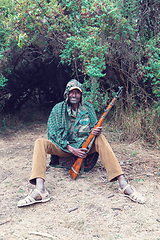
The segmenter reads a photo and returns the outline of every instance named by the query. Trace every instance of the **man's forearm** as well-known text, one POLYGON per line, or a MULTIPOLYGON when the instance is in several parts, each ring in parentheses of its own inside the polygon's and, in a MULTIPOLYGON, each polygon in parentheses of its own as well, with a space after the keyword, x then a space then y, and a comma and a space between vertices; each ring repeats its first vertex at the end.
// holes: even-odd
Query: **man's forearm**
POLYGON ((73 154, 74 154, 73 151, 74 153, 74 148, 70 145, 68 143, 67 148, 67 150, 73 154))
POLYGON ((68 144, 67 146, 67 150, 69 151, 74 155, 78 157, 85 158, 87 155, 86 151, 88 150, 85 148, 79 148, 77 149, 68 144))

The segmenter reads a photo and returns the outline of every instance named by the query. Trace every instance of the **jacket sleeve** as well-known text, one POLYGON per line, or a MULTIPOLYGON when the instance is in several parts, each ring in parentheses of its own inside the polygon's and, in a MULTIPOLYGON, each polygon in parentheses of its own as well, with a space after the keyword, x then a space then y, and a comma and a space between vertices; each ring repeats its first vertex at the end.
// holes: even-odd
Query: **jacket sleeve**
POLYGON ((47 135, 48 139, 54 143, 61 149, 66 152, 70 152, 66 149, 67 145, 67 124, 65 120, 65 117, 63 120, 62 114, 61 110, 60 112, 57 106, 55 106, 52 110, 47 123, 47 135))

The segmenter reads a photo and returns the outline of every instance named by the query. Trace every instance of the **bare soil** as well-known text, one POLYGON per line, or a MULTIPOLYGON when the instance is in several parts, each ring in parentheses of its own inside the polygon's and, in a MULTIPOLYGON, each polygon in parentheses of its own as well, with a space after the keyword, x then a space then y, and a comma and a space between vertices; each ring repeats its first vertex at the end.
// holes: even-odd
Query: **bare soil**
MULTIPOLYGON (((119 193, 117 182, 111 183, 108 182, 107 175, 99 159, 95 168, 88 173, 81 174, 76 180, 73 180, 66 169, 48 168, 46 174, 46 180, 45 184, 50 193, 51 201, 41 204, 37 204, 21 208, 17 208, 17 202, 21 199, 25 197, 34 186, 30 185, 28 181, 31 169, 33 149, 34 142, 37 138, 42 137, 46 138, 46 124, 36 124, 16 132, 10 131, 0 138, 0 240, 21 240, 25 239, 32 240, 50 239, 67 240, 84 240, 97 239, 113 240, 117 239, 134 240, 156 240, 160 239, 160 151, 157 149, 143 147, 141 143, 121 143, 117 140, 111 141, 113 134, 104 132, 114 151, 121 165, 127 179, 130 183, 133 186, 146 197, 146 204, 141 205, 133 202, 119 193)), ((49 155, 46 160, 49 164, 49 155)))

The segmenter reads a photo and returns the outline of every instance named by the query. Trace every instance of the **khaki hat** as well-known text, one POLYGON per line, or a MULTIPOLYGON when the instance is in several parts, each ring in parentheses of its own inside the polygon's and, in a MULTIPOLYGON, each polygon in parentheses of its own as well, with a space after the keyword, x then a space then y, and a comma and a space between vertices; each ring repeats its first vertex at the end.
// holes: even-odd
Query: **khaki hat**
POLYGON ((74 87, 69 88, 69 91, 71 91, 75 89, 78 89, 81 93, 82 91, 82 89, 76 86, 72 86, 74 87))
POLYGON ((69 92, 75 89, 78 89, 82 94, 83 92, 83 85, 75 79, 70 80, 67 84, 66 87, 64 94, 64 97, 66 101, 68 100, 68 96, 69 92))

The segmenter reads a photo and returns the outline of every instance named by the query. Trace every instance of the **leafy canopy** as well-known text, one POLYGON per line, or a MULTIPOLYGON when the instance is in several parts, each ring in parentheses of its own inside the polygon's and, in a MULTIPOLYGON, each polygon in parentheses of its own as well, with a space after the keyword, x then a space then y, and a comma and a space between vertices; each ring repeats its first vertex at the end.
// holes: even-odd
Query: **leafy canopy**
POLYGON ((128 92, 128 80, 137 87, 141 86, 145 89, 146 83, 150 85, 154 96, 159 97, 160 93, 159 86, 160 82, 159 75, 159 52, 158 39, 159 25, 160 21, 158 0, 151 0, 150 3, 146 0, 127 0, 122 1, 118 0, 63 0, 59 1, 55 0, 25 0, 5 1, 0 1, 6 4, 2 5, 3 13, 0 18, 2 27, 1 36, 1 51, 3 52, 10 46, 17 42, 20 49, 24 49, 29 46, 34 46, 39 52, 39 59, 43 61, 54 56, 60 57, 62 62, 72 66, 74 74, 78 79, 80 75, 85 75, 86 96, 94 99, 95 97, 103 97, 103 92, 100 79, 104 77, 107 84, 111 84, 107 78, 106 67, 111 66, 116 72, 118 77, 117 84, 122 83, 128 92), (147 56, 147 61, 141 60, 147 56), (5 44, 5 49, 2 48, 5 44), (90 88, 91 83, 93 88, 90 88))

